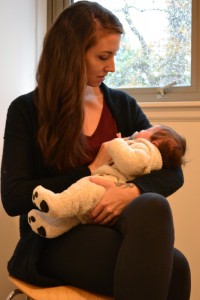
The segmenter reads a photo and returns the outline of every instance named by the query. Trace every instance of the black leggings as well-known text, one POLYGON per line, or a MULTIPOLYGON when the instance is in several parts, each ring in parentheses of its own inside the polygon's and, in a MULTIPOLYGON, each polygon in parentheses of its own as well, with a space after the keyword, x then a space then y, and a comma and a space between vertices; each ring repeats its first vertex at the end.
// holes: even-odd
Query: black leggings
POLYGON ((174 241, 174 231, 171 211, 167 200, 160 195, 152 193, 147 193, 140 196, 128 205, 114 226, 110 227, 93 225, 79 225, 60 237, 46 241, 46 246, 40 260, 39 264, 40 272, 49 276, 62 280, 64 284, 76 286, 83 289, 102 294, 109 295, 114 295, 114 300, 188 300, 190 296, 190 271, 188 263, 184 255, 173 247, 174 241))

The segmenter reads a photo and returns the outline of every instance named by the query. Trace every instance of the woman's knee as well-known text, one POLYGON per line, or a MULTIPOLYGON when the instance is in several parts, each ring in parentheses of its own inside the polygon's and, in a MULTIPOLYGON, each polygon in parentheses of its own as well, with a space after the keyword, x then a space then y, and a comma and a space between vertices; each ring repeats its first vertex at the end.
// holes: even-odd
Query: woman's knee
POLYGON ((159 194, 153 193, 146 193, 141 195, 131 202, 127 207, 125 211, 126 216, 132 215, 136 215, 137 214, 139 218, 143 218, 146 220, 150 219, 150 220, 154 219, 155 220, 159 219, 161 221, 167 220, 168 222, 173 220, 172 219, 172 215, 171 210, 169 203, 165 197, 159 194))
POLYGON ((174 249, 173 264, 172 273, 169 292, 167 300, 189 300, 190 298, 191 284, 191 276, 190 267, 188 261, 184 255, 178 249, 174 249))
POLYGON ((175 268, 179 270, 181 274, 182 273, 186 273, 190 278, 190 269, 189 264, 187 259, 181 251, 175 248, 174 251, 174 264, 175 268))
POLYGON ((153 193, 146 193, 141 195, 135 199, 128 205, 119 218, 116 224, 117 228, 119 226, 123 232, 128 228, 132 228, 136 226, 141 229, 143 227, 151 229, 155 228, 159 230, 163 228, 167 228, 168 232, 173 235, 173 221, 171 209, 169 203, 166 198, 159 194, 153 193))

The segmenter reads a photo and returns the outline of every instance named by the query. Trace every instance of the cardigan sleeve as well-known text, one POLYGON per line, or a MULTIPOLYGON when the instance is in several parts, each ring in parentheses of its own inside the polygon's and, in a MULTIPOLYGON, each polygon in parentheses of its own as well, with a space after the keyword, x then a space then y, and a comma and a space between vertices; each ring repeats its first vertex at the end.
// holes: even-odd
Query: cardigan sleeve
POLYGON ((4 142, 1 172, 1 193, 2 203, 7 213, 12 216, 15 216, 28 213, 33 207, 32 200, 32 191, 39 184, 55 192, 60 192, 82 177, 91 175, 89 168, 86 166, 81 166, 75 170, 72 170, 63 175, 53 173, 53 171, 47 168, 44 163, 43 158, 36 141, 36 114, 35 116, 33 101, 28 101, 27 96, 23 96, 12 102, 8 110, 4 136, 4 142))
POLYGON ((132 182, 136 185, 138 186, 142 193, 153 192, 158 193, 166 197, 170 196, 171 195, 179 189, 184 184, 184 180, 182 168, 180 167, 179 167, 175 169, 163 169, 156 171, 152 171, 150 174, 146 174, 140 177, 136 177, 132 182))

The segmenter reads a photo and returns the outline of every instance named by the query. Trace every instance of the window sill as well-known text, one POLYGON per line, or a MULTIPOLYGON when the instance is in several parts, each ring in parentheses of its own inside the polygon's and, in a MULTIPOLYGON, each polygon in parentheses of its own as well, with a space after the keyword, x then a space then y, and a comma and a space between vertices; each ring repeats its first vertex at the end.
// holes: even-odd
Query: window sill
POLYGON ((196 121, 200 121, 200 101, 193 101, 189 102, 139 102, 139 104, 143 110, 144 112, 152 122, 167 121, 177 121, 181 122, 186 121, 194 122, 196 121))

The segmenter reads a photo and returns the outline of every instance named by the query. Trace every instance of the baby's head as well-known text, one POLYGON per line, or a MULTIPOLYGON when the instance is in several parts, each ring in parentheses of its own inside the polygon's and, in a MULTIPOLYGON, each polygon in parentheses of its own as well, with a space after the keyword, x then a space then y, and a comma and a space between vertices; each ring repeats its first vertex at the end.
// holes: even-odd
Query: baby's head
POLYGON ((182 165, 185 163, 184 158, 184 157, 186 150, 186 139, 181 136, 173 129, 170 127, 163 125, 156 125, 148 129, 138 132, 135 136, 135 138, 144 138, 148 140, 157 146, 162 156, 163 162, 164 167, 169 168, 174 168, 182 165))

